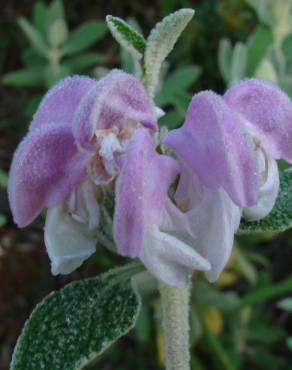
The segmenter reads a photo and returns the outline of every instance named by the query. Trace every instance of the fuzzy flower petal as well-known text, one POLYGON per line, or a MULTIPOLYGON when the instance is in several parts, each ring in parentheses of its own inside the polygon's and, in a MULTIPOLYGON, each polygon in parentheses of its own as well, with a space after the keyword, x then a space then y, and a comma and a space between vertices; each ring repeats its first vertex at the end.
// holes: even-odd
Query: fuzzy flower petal
POLYGON ((151 130, 156 130, 157 126, 155 114, 148 96, 142 84, 134 77, 126 73, 119 70, 114 70, 102 79, 89 91, 82 101, 78 108, 74 122, 74 135, 78 144, 85 149, 90 149, 97 139, 94 136, 97 130, 105 130, 114 128, 121 129, 125 128, 121 135, 126 136, 131 134, 131 132, 127 132, 126 127, 137 127, 139 124, 151 130))
POLYGON ((147 229, 157 222, 163 210, 168 190, 178 171, 177 163, 171 158, 155 153, 154 141, 147 129, 137 129, 134 136, 130 142, 126 153, 123 159, 123 165, 117 180, 116 189, 116 201, 114 221, 114 236, 120 254, 133 257, 138 256, 142 247, 147 229))
POLYGON ((48 209, 45 227, 45 242, 48 254, 51 261, 51 269, 53 275, 64 274, 69 274, 77 268, 88 258, 95 252, 96 244, 94 237, 86 227, 85 225, 78 222, 73 219, 67 214, 62 211, 62 204, 59 205, 48 209))
POLYGON ((144 244, 140 253, 139 257, 148 270, 157 278, 169 285, 176 287, 182 287, 186 285, 193 270, 198 270, 209 271, 211 266, 208 261, 189 245, 182 240, 168 233, 160 231, 158 227, 155 225, 145 232, 144 244))
POLYGON ((258 190, 258 180, 256 174, 256 164, 249 140, 247 136, 239 126, 232 112, 222 98, 218 95, 210 91, 205 91, 194 96, 188 109, 185 122, 182 128, 170 132, 165 136, 164 143, 174 150, 185 163, 189 165, 205 186, 211 189, 219 189, 221 186, 238 206, 250 205, 254 204, 257 198, 258 190))
POLYGON ((38 215, 42 208, 52 206, 59 202, 77 186, 82 181, 86 174, 86 166, 87 156, 83 153, 78 152, 71 132, 71 128, 67 125, 55 124, 44 125, 31 131, 20 144, 14 155, 10 172, 8 187, 9 200, 15 223, 22 227, 26 226, 38 215))
POLYGON ((243 208, 243 217, 250 221, 253 221, 261 219, 265 217, 270 213, 274 206, 278 195, 280 184, 279 174, 277 162, 273 159, 268 159, 267 167, 266 172, 266 177, 263 183, 259 189, 259 196, 256 204, 252 206, 243 208))
POLYGON ((234 239, 234 234, 239 226, 241 214, 240 208, 236 206, 228 196, 223 189, 217 190, 204 189, 200 202, 195 207, 186 212, 182 212, 169 201, 167 204, 162 230, 167 233, 183 241, 191 247, 203 258, 210 264, 210 269, 206 272, 207 278, 211 281, 215 281, 225 266, 230 256, 234 239))
POLYGON ((87 178, 83 183, 78 186, 75 190, 71 192, 69 196, 64 203, 65 203, 66 209, 73 219, 87 226, 88 230, 94 230, 98 228, 100 219, 100 208, 97 200, 98 192, 98 187, 87 178))
POLYGON ((254 131, 267 153, 272 157, 276 159, 282 158, 291 163, 292 163, 292 103, 289 97, 276 86, 269 82, 260 81, 255 79, 250 79, 241 82, 233 86, 225 93, 224 98, 231 109, 238 113, 247 125, 254 131))
POLYGON ((42 100, 34 116, 30 126, 30 130, 33 130, 45 124, 49 124, 58 122, 70 125, 71 126, 75 109, 84 95, 97 81, 88 77, 78 76, 74 76, 72 77, 67 77, 58 83, 48 91, 42 100))

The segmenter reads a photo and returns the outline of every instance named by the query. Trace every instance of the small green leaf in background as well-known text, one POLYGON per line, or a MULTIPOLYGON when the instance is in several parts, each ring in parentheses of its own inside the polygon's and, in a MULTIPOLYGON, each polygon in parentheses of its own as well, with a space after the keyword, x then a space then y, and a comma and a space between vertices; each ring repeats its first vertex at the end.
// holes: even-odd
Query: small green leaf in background
POLYGON ((62 19, 65 24, 65 15, 64 6, 62 0, 55 0, 53 1, 52 1, 48 8, 48 10, 46 12, 46 16, 45 20, 46 30, 48 32, 53 24, 57 21, 62 19))
POLYGON ((259 64, 255 72, 255 76, 256 78, 264 80, 269 81, 276 83, 278 83, 278 76, 273 64, 272 63, 268 58, 264 58, 259 64))
POLYGON ((289 34, 284 40, 282 46, 282 50, 288 63, 291 64, 292 64, 292 34, 289 34))
POLYGON ((68 36, 68 31, 67 26, 64 20, 62 19, 58 19, 50 26, 48 34, 48 40, 52 48, 57 48, 61 46, 66 40, 68 36))
POLYGON ((137 59, 139 59, 143 56, 146 47, 146 43, 144 37, 139 33, 131 26, 120 18, 109 15, 106 18, 107 24, 113 36, 121 45, 124 49, 128 51, 131 55, 137 59))
POLYGON ((194 14, 194 9, 181 9, 166 17, 160 22, 156 24, 155 28, 151 32, 148 38, 145 53, 145 79, 146 87, 150 97, 154 97, 159 79, 160 70, 163 62, 172 50, 180 35, 192 18, 194 14))
POLYGON ((256 11, 257 15, 261 22, 268 25, 272 25, 274 20, 272 12, 273 4, 277 1, 273 0, 246 0, 247 3, 256 11))
POLYGON ((104 36, 107 30, 105 23, 102 21, 89 21, 84 23, 75 30, 70 33, 67 40, 62 49, 62 52, 67 55, 74 54, 79 52, 90 46, 96 42, 104 36))
POLYGON ((155 102, 156 102, 158 106, 163 106, 173 101, 173 97, 175 93, 180 92, 184 92, 197 80, 200 75, 201 71, 201 67, 194 65, 185 65, 187 66, 180 67, 173 72, 169 76, 165 81, 161 89, 155 98, 155 102))
POLYGON ((231 61, 230 82, 229 80, 230 85, 235 83, 239 81, 244 77, 246 76, 246 71, 247 53, 247 49, 246 45, 240 42, 237 42, 234 47, 231 61))
POLYGON ((248 77, 252 77, 261 61, 263 59, 273 42, 273 35, 271 30, 268 26, 260 25, 253 34, 249 37, 248 44, 248 53, 246 70, 246 74, 248 77))
POLYGON ((175 111, 171 111, 167 113, 159 119, 159 125, 161 126, 165 126, 169 129, 177 128, 183 121, 183 117, 182 119, 181 114, 175 111))
POLYGON ((39 67, 44 65, 44 57, 40 55, 36 51, 34 48, 30 47, 24 49, 21 55, 24 67, 30 68, 33 67, 39 67))
POLYGON ((8 85, 17 86, 36 86, 41 85, 44 81, 44 68, 42 67, 30 67, 32 68, 28 68, 11 72, 10 72, 3 76, 2 81, 4 83, 8 85))
POLYGON ((277 47, 274 47, 270 49, 268 56, 274 67, 278 75, 282 76, 285 75, 287 67, 287 62, 285 58, 285 56, 281 48, 277 47))
POLYGON ((230 76, 230 72, 232 56, 232 47, 231 43, 229 39, 223 38, 225 39, 220 40, 219 46, 218 61, 220 72, 224 80, 227 85, 229 84, 230 76))
POLYGON ((103 54, 91 52, 87 52, 89 53, 82 53, 82 55, 74 56, 71 57, 65 60, 64 61, 64 65, 70 69, 73 73, 84 70, 85 69, 92 66, 96 66, 101 63, 105 62, 105 57, 103 54))
POLYGON ((238 232, 239 234, 243 233, 262 232, 281 232, 286 230, 292 227, 292 194, 291 190, 292 186, 292 169, 289 169, 282 172, 280 176, 280 189, 279 194, 274 207, 270 214, 266 217, 259 221, 249 222, 245 220, 242 221, 238 232))
POLYGON ((49 87, 53 85, 63 78, 64 78, 72 73, 69 67, 65 65, 61 64, 63 65, 59 65, 56 69, 54 66, 50 65, 49 64, 44 72, 44 77, 47 87, 49 87))
POLYGON ((46 57, 47 53, 48 47, 42 37, 38 30, 35 29, 33 25, 24 18, 20 17, 18 20, 18 23, 22 30, 25 34, 29 40, 31 44, 39 54, 46 57))
POLYGON ((188 93, 183 91, 178 91, 178 92, 173 94, 171 99, 170 102, 171 103, 175 106, 176 110, 180 115, 182 117, 186 116, 185 115, 185 113, 191 101, 192 96, 188 93))
POLYGON ((229 307, 231 311, 241 309, 248 306, 254 306, 258 304, 264 303, 266 301, 290 292, 292 291, 292 276, 287 278, 287 279, 277 283, 271 283, 262 287, 256 288, 245 295, 241 297, 241 298, 233 307, 229 307))
POLYGON ((205 327, 202 340, 204 348, 210 358, 211 361, 218 369, 223 370, 236 370, 236 368, 231 358, 224 347, 219 338, 218 338, 214 335, 212 333, 209 329, 205 327))
POLYGON ((132 274, 141 270, 135 263, 119 269, 112 270, 96 278, 91 278, 71 283, 64 288, 47 296, 34 310, 26 324, 16 346, 10 370, 77 370, 81 369, 91 362, 114 342, 129 331, 135 324, 140 309, 140 298, 133 289, 129 279, 132 274))
POLYGON ((47 12, 47 8, 45 4, 43 2, 39 1, 34 5, 33 10, 33 23, 35 27, 41 34, 44 38, 46 35, 46 26, 47 12))
POLYGON ((257 271, 253 263, 251 263, 250 259, 242 252, 238 245, 235 245, 235 247, 233 250, 232 258, 233 266, 234 270, 236 271, 248 281, 251 285, 255 285, 257 281, 257 271))
POLYGON ((284 338, 285 334, 282 328, 276 327, 273 326, 259 321, 260 320, 256 320, 253 322, 251 322, 251 324, 247 332, 247 333, 249 340, 256 341, 265 345, 268 345, 276 342, 284 338))
POLYGON ((55 49, 61 46, 66 40, 68 36, 68 29, 65 17, 63 2, 60 0, 54 0, 51 4, 47 13, 46 22, 47 35, 48 41, 52 48, 55 49))

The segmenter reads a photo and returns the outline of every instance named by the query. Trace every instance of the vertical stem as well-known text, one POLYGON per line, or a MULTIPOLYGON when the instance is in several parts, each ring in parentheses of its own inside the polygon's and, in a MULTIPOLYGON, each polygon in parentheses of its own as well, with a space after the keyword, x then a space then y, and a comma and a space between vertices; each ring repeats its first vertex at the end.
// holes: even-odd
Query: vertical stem
POLYGON ((190 370, 189 336, 189 309, 190 285, 184 288, 173 288, 161 282, 160 287, 162 310, 162 315, 164 338, 164 342, 166 362, 166 370, 190 370))

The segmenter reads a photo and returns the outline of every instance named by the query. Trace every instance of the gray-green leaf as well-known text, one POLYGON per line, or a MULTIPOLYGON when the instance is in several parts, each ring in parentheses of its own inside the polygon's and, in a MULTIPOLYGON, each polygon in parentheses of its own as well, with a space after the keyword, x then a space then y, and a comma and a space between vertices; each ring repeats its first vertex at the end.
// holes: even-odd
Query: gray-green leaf
POLYGON ((14 352, 10 370, 16 370, 79 370, 91 362, 114 342, 132 328, 136 321, 140 306, 140 299, 136 292, 133 288, 129 279, 134 272, 140 272, 136 264, 111 271, 98 277, 79 281, 69 284, 64 288, 47 296, 35 309, 28 320, 18 341, 14 352))
POLYGON ((292 227, 292 169, 286 169, 280 176, 280 189, 279 194, 274 207, 270 214, 266 217, 261 220, 253 222, 249 222, 244 220, 241 224, 238 233, 245 234, 255 232, 281 232, 286 230, 292 227))
POLYGON ((137 59, 141 59, 144 53, 146 47, 146 43, 144 37, 140 34, 132 27, 127 23, 119 17, 114 17, 109 14, 106 18, 107 24, 113 36, 121 45, 124 49, 128 51, 131 55, 137 59))
POLYGON ((166 17, 160 22, 155 27, 151 32, 148 38, 145 53, 145 84, 150 97, 153 97, 158 84, 161 65, 173 48, 178 38, 189 22, 194 14, 194 9, 181 9, 166 17))

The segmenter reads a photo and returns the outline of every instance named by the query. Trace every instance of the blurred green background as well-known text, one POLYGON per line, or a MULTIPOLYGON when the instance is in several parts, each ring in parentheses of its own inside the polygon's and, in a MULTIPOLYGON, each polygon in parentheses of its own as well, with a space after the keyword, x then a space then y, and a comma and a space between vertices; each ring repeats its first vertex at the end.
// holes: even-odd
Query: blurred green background
MULTIPOLYGON (((130 56, 121 51, 107 30, 104 21, 105 15, 110 14, 124 18, 147 35, 156 22, 169 13, 181 7, 193 7, 196 11, 196 15, 183 34, 163 69, 160 88, 156 101, 167 113, 159 122, 171 129, 180 125, 192 94, 202 89, 212 89, 219 92, 240 79, 253 76, 277 83, 292 97, 292 0, 208 0, 186 1, 182 0, 138 1, 127 0, 119 1, 68 0, 48 2, 10 0, 1 4, 0 53, 1 96, 0 109, 0 370, 8 369, 12 351, 23 324, 36 304, 47 294, 73 280, 95 275, 126 261, 98 246, 96 255, 74 273, 66 277, 51 277, 49 263, 43 243, 43 218, 39 219, 27 228, 20 230, 13 225, 6 195, 7 174, 15 147, 26 131, 32 115, 45 91, 54 83, 65 76, 75 73, 101 77, 111 68, 120 66, 127 71, 134 71, 130 56)), ((194 277, 191 314, 191 348, 193 369, 204 370, 292 370, 292 231, 276 235, 241 236, 236 239, 233 255, 226 269, 215 285, 208 284, 200 274, 194 277)), ((163 369, 164 357, 160 318, 159 296, 151 283, 144 283, 141 288, 144 303, 136 328, 105 353, 91 369, 109 370, 114 369, 163 369)))

